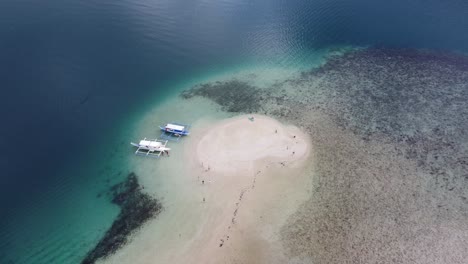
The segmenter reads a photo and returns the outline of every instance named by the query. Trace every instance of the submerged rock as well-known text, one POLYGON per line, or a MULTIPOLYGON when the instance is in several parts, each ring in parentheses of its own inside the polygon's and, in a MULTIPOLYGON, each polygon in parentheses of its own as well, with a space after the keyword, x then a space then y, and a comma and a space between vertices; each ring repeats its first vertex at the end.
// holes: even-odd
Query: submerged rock
POLYGON ((334 57, 321 67, 302 74, 303 82, 307 84, 314 83, 316 88, 312 93, 317 96, 310 96, 310 103, 321 106, 322 111, 334 119, 337 124, 363 138, 382 137, 401 146, 402 154, 408 159, 416 161, 420 167, 434 177, 435 184, 447 190, 452 190, 457 186, 465 186, 468 168, 468 148, 462 143, 467 141, 468 115, 468 57, 457 54, 406 49, 369 48, 334 57), (322 97, 321 101, 316 98, 322 97))
POLYGON ((187 99, 196 96, 201 96, 212 100, 220 105, 224 111, 231 112, 235 112, 250 113, 259 111, 260 107, 261 95, 262 95, 261 90, 243 81, 235 80, 230 80, 223 82, 206 83, 199 85, 197 85, 188 90, 181 93, 181 97, 187 99))
POLYGON ((142 189, 138 182, 137 176, 132 171, 124 181, 111 187, 110 192, 112 202, 120 207, 121 211, 112 225, 99 242, 87 255, 81 264, 88 264, 95 263, 96 259, 104 258, 112 254, 126 244, 130 235, 147 221, 160 213, 162 209, 161 203, 149 195, 142 192, 142 189))

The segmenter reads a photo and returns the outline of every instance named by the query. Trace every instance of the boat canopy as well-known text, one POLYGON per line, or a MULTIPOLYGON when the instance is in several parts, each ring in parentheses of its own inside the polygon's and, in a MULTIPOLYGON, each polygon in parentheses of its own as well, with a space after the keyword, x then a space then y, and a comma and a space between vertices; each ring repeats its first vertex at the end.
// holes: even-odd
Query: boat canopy
POLYGON ((161 142, 155 141, 145 140, 141 140, 139 144, 140 146, 149 147, 159 147, 163 145, 161 142))
POLYGON ((167 124, 166 127, 166 129, 176 130, 180 131, 184 131, 185 127, 180 125, 171 124, 167 124))
POLYGON ((133 146, 137 147, 137 149, 135 152, 136 155, 141 155, 155 157, 160 157, 164 152, 169 153, 167 152, 171 149, 166 147, 166 146, 168 142, 166 139, 165 141, 157 139, 151 140, 145 138, 142 140, 140 140, 139 144, 138 144, 131 142, 130 144, 133 146))

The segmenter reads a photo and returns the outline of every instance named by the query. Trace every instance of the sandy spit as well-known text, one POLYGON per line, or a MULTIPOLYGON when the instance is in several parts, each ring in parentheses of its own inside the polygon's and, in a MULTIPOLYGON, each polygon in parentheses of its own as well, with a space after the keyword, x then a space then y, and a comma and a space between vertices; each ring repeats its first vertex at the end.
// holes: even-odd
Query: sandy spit
POLYGON ((167 208, 158 218, 143 227, 127 246, 103 262, 108 263, 284 263, 286 259, 281 241, 280 230, 299 205, 310 196, 305 186, 310 186, 311 148, 309 137, 296 127, 284 125, 274 119, 259 115, 243 115, 214 122, 200 121, 194 124, 191 135, 186 138, 182 146, 175 149, 180 153, 165 159, 171 161, 166 164, 140 171, 147 190, 166 189, 167 195, 163 198, 167 208), (152 185, 150 180, 145 180, 145 173, 157 174, 163 168, 165 174, 160 176, 172 178, 152 185))

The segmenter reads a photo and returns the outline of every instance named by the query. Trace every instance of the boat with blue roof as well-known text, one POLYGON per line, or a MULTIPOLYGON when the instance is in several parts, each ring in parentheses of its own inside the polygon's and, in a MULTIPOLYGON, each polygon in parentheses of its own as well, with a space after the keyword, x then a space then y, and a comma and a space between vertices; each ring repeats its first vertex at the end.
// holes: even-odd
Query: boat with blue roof
POLYGON ((163 139, 175 141, 178 141, 181 137, 186 136, 190 134, 190 125, 181 123, 171 122, 163 126, 159 126, 159 127, 162 132, 160 138, 163 139))

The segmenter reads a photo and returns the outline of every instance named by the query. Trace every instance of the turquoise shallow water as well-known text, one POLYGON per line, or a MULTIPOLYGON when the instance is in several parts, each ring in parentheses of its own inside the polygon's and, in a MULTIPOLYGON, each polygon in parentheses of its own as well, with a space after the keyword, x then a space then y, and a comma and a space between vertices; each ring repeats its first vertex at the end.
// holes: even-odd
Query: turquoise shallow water
MULTIPOLYGON (((232 76, 245 76, 252 73, 256 75, 260 85, 269 83, 273 80, 281 79, 321 63, 328 50, 318 50, 314 52, 308 52, 295 61, 274 61, 258 63, 251 59, 246 59, 242 62, 227 66, 216 65, 195 71, 181 80, 177 79, 160 84, 164 91, 149 92, 142 100, 142 104, 126 115, 126 119, 115 126, 114 131, 108 132, 103 142, 87 148, 85 156, 81 156, 65 165, 57 173, 62 176, 53 183, 52 189, 38 196, 38 200, 28 202, 9 219, 1 235, 6 243, 2 245, 5 250, 2 257, 15 263, 79 263, 85 255, 100 239, 116 217, 119 211, 118 207, 110 203, 109 195, 106 195, 112 185, 123 180, 131 170, 128 166, 128 160, 132 158, 133 152, 129 142, 135 134, 134 130, 142 117, 156 105, 168 98, 175 96, 181 91, 199 83, 217 80, 223 80, 232 76)), ((147 136, 158 136, 156 129, 153 134, 147 136)))
POLYGON ((271 67, 300 70, 319 60, 326 50, 348 45, 354 46, 379 45, 464 51, 468 44, 466 11, 468 7, 464 1, 441 2, 437 1, 355 1, 193 1, 181 0, 165 2, 157 1, 39 1, 1 1, 0 6, 1 24, 0 57, 4 63, 0 64, 0 74, 4 95, 1 100, 0 111, 7 128, 3 130, 0 165, 2 169, 0 203, 3 213, 0 222, 0 263, 77 263, 112 223, 119 210, 101 193, 129 172, 125 161, 131 153, 127 142, 139 117, 156 104, 195 83, 220 75, 271 67), (35 150, 25 155, 26 148, 35 150))

